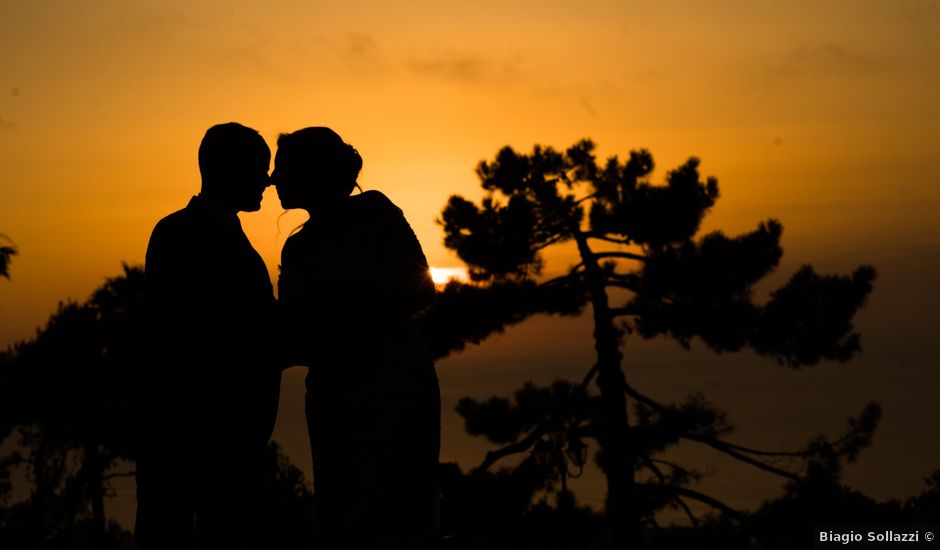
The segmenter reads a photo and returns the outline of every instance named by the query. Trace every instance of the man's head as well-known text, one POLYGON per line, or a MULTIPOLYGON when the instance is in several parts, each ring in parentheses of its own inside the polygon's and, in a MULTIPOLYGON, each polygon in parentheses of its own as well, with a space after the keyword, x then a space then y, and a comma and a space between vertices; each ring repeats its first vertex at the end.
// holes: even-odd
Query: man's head
POLYGON ((271 156, 270 150, 264 140, 257 131, 233 122, 213 126, 206 133, 200 145, 198 154, 199 166, 202 178, 202 195, 236 211, 259 211, 264 189, 270 184, 268 173, 271 156))

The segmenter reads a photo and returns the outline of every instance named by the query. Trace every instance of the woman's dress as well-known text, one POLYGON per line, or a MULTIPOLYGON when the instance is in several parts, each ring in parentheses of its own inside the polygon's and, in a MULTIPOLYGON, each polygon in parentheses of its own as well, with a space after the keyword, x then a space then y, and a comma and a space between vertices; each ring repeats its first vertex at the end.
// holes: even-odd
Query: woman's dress
POLYGON ((436 474, 440 443, 440 396, 436 372, 412 317, 431 304, 435 290, 419 243, 400 210, 380 192, 371 191, 349 197, 334 211, 314 217, 284 243, 278 295, 297 362, 308 366, 306 412, 313 459, 316 510, 315 529, 318 539, 329 539, 333 547, 380 541, 413 544, 436 537, 437 491, 436 474))

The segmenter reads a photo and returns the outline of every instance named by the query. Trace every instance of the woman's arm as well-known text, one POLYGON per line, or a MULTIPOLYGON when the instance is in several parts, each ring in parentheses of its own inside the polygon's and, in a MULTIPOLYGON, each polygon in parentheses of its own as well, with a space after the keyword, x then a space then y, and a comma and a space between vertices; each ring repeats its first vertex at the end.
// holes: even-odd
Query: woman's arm
POLYGON ((426 258, 417 237, 405 218, 403 212, 381 193, 371 191, 367 193, 378 195, 372 199, 377 203, 376 228, 380 249, 388 269, 387 281, 390 298, 398 302, 403 312, 410 318, 419 312, 431 306, 434 300, 435 290, 426 258))

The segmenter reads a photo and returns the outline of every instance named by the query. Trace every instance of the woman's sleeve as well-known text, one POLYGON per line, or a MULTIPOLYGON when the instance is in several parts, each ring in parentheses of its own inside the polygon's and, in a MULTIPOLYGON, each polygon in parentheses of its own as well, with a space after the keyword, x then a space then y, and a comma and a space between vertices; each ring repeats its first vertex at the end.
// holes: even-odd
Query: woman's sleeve
POLYGON ((388 277, 388 290, 399 303, 404 313, 410 317, 432 305, 434 298, 435 290, 427 261, 417 237, 405 218, 401 209, 385 198, 378 229, 378 239, 389 270, 388 277))

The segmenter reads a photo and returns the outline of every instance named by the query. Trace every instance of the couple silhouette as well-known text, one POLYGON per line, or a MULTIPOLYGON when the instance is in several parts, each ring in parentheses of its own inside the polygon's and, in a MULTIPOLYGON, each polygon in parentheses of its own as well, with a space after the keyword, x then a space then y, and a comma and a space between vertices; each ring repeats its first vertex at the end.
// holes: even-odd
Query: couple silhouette
POLYGON ((152 357, 140 380, 141 422, 137 471, 137 541, 142 550, 190 548, 265 548, 276 520, 264 506, 264 455, 276 419, 281 371, 292 364, 308 366, 306 416, 314 469, 314 537, 318 548, 419 548, 432 546, 437 536, 437 468, 440 444, 440 394, 435 368, 412 318, 431 304, 435 291, 421 246, 399 208, 377 190, 353 194, 363 162, 358 152, 327 127, 312 127, 279 136, 273 172, 268 176, 271 152, 257 131, 233 122, 208 129, 198 151, 202 188, 184 208, 162 219, 153 230, 145 259, 152 357), (263 190, 273 183, 284 209, 306 209, 310 219, 286 240, 282 253, 277 301, 265 265, 242 231, 237 212, 260 210, 263 190))

